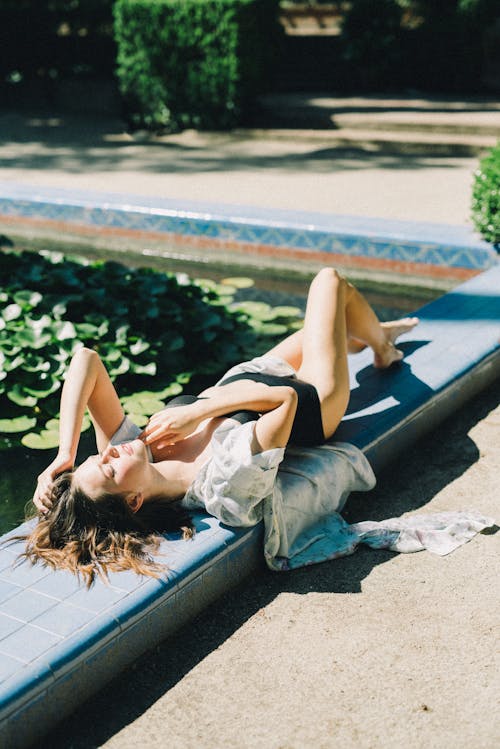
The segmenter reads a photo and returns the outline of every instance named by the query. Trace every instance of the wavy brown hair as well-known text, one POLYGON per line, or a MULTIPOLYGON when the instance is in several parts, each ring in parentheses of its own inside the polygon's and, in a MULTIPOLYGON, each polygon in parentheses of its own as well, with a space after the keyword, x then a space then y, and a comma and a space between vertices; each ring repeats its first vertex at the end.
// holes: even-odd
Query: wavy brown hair
POLYGON ((55 569, 67 569, 84 579, 87 587, 91 586, 97 576, 106 579, 109 571, 132 570, 138 574, 158 577, 168 569, 152 557, 158 551, 162 532, 181 531, 184 539, 193 537, 193 529, 189 516, 176 506, 162 498, 152 498, 133 514, 122 494, 104 494, 96 499, 91 499, 73 482, 73 473, 68 471, 55 478, 51 494, 52 506, 47 513, 38 515, 39 520, 31 534, 18 538, 26 541, 26 547, 20 558, 25 558, 33 564, 40 562, 55 569))

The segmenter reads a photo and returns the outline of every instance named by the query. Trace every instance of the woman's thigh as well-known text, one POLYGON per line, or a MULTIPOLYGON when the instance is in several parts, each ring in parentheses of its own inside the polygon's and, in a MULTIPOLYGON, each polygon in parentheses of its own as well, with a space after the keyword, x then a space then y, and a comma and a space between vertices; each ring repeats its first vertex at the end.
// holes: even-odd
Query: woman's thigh
POLYGON ((322 269, 312 282, 307 303, 302 342, 302 363, 298 371, 298 376, 316 387, 320 401, 324 432, 327 438, 333 434, 345 412, 349 398, 349 379, 347 353, 347 338, 345 308, 346 302, 346 283, 334 269, 322 269))

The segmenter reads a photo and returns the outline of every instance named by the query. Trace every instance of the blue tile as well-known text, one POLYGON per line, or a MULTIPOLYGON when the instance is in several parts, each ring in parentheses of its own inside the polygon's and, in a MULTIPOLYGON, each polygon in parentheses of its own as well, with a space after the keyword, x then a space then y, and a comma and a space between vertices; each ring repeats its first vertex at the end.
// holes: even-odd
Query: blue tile
POLYGON ((8 537, 6 541, 2 545, 2 553, 6 551, 12 554, 15 554, 16 557, 20 554, 25 551, 25 541, 19 539, 15 541, 13 537, 9 542, 8 537))
POLYGON ((101 612, 106 610, 127 594, 122 590, 116 589, 98 580, 97 580, 91 589, 80 588, 72 595, 65 599, 67 603, 95 612, 101 612))
POLYGON ((10 582, 0 579, 0 603, 2 603, 17 593, 24 589, 10 582))
POLYGON ((65 570, 52 570, 49 574, 38 580, 33 582, 30 589, 42 594, 47 595, 60 601, 65 599, 80 589, 84 587, 83 583, 78 581, 78 577, 70 572, 65 570))
POLYGON ((15 631, 23 626, 24 626, 24 622, 20 620, 12 618, 0 612, 0 641, 15 631))
POLYGON ((77 663, 85 661, 92 653, 100 653, 104 648, 108 647, 108 643, 114 644, 120 632, 120 626, 115 616, 114 610, 93 616, 81 629, 66 635, 59 645, 53 648, 44 655, 44 660, 54 673, 58 673, 60 669, 70 666, 74 668, 77 663))
POLYGON ((49 569, 40 564, 32 566, 29 562, 23 562, 20 564, 11 564, 0 571, 0 580, 8 582, 12 582, 23 587, 27 587, 34 584, 51 573, 49 569))
POLYGON ((48 597, 31 590, 24 589, 4 602, 2 606, 2 613, 3 613, 26 622, 30 621, 57 604, 55 599, 48 597))
POLYGON ((57 635, 27 624, 0 641, 0 652, 25 663, 29 663, 40 656, 54 646, 61 642, 61 636, 57 635))
POLYGON ((59 603, 58 605, 40 615, 31 622, 33 626, 37 626, 54 634, 64 636, 72 634, 78 630, 82 629, 85 625, 95 617, 95 613, 66 603, 59 603))
MULTIPOLYGON (((46 664, 39 661, 34 663, 24 664, 17 661, 17 667, 0 685, 0 727, 2 714, 9 716, 8 724, 15 720, 19 721, 25 714, 26 709, 30 710, 35 703, 39 701, 40 697, 46 696, 45 690, 55 681, 50 669, 46 664), (17 711, 13 713, 17 706, 17 711)), ((5 659, 16 661, 8 656, 2 655, 1 662, 5 659)), ((43 720, 40 720, 40 731, 44 729, 43 720)))
POLYGON ((9 570, 15 563, 15 559, 12 554, 10 554, 6 551, 0 551, 0 574, 5 570, 9 570))
POLYGON ((0 682, 2 682, 15 673, 19 671, 22 666, 21 662, 4 654, 0 660, 0 682))
POLYGON ((176 578, 172 576, 170 580, 165 578, 156 580, 131 593, 121 601, 117 602, 113 608, 113 614, 121 625, 127 623, 127 625, 136 618, 140 618, 146 614, 149 610, 156 607, 160 601, 162 602, 175 596, 178 589, 176 582, 176 578))
MULTIPOLYGON (((144 585, 147 581, 151 579, 149 576, 142 576, 137 574, 132 571, 121 571, 119 572, 112 572, 108 574, 108 580, 111 586, 116 589, 122 591, 131 592, 144 585)), ((165 559, 165 560, 168 565, 168 559, 165 559)))

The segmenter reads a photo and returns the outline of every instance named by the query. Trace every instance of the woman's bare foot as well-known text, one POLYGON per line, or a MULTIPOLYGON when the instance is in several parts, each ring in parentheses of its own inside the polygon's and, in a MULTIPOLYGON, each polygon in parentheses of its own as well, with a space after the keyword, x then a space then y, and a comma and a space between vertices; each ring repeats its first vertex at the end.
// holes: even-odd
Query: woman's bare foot
POLYGON ((381 327, 383 328, 387 338, 391 343, 395 343, 398 337, 403 334, 411 331, 419 322, 419 317, 406 317, 400 319, 381 323, 381 327))
POLYGON ((393 343, 389 341, 387 341, 382 349, 374 352, 374 367, 381 369, 387 368, 396 362, 401 360, 403 357, 403 352, 395 347, 393 343))
MULTIPOLYGON (((390 342, 394 343, 401 334, 411 331, 418 323, 419 319, 416 317, 407 317, 392 321, 382 322, 381 326, 384 330, 390 342)), ((367 347, 367 344, 361 340, 351 336, 348 336, 348 353, 351 354, 357 353, 363 350, 367 347)))
POLYGON ((374 352, 374 364, 375 368, 386 368, 395 362, 400 361, 403 357, 403 352, 395 347, 394 343, 399 336, 412 330, 418 324, 419 320, 417 317, 408 317, 397 320, 380 323, 386 339, 382 348, 374 352))

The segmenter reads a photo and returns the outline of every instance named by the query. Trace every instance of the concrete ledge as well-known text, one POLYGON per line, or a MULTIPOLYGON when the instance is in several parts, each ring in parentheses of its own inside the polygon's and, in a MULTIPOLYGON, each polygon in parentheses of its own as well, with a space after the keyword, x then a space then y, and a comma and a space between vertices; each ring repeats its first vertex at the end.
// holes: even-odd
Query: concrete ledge
POLYGON ((496 264, 499 257, 492 246, 481 240, 467 227, 374 219, 248 207, 150 198, 126 195, 71 191, 49 188, 40 188, 8 182, 0 182, 0 226, 5 231, 18 227, 51 228, 60 231, 79 231, 145 239, 163 239, 167 244, 201 249, 208 260, 221 252, 252 257, 327 263, 377 270, 441 277, 467 278, 496 264))
MULTIPOLYGON (((70 574, 24 565, 12 568, 20 547, 14 543, 0 549, 0 743, 10 749, 26 746, 146 650, 179 627, 219 595, 229 589, 262 564, 261 529, 237 530, 227 528, 202 512, 195 517, 197 534, 193 542, 183 542, 177 537, 167 537, 161 549, 170 572, 166 580, 156 581, 125 573, 112 574, 109 587, 100 582, 90 591, 84 590, 70 574)), ((500 375, 500 264, 418 311, 422 324, 401 343, 407 355, 403 364, 383 373, 372 368, 368 351, 351 357, 352 396, 348 412, 336 436, 359 445, 378 471, 408 445, 500 375)), ((26 528, 22 526, 3 540, 26 528)))

